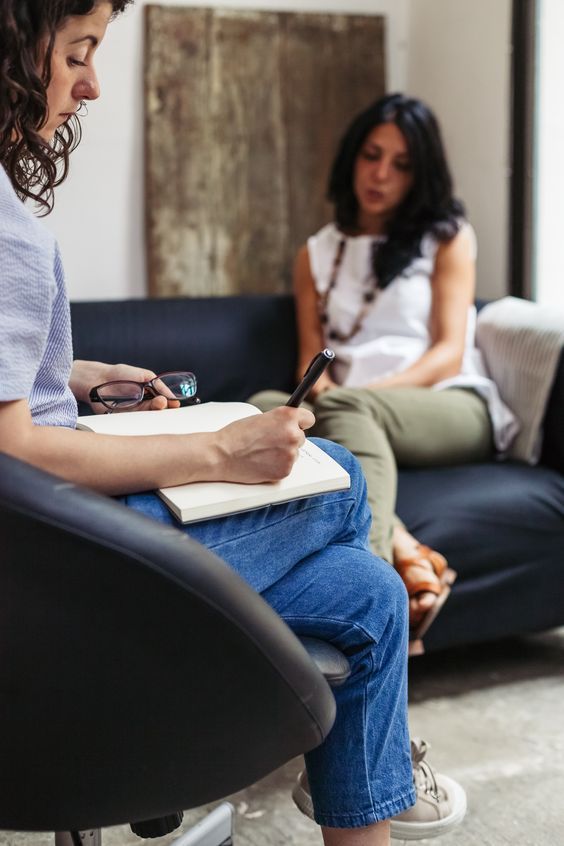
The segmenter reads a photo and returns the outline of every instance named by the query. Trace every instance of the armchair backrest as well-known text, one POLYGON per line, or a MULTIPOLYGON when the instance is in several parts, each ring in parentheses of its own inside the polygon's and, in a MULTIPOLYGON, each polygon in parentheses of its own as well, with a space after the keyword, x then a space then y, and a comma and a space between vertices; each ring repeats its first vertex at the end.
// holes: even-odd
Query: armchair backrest
POLYGON ((163 526, 106 497, 68 483, 0 453, 0 744, 4 777, 0 794, 0 829, 77 830, 149 819, 209 802, 246 786, 296 755, 320 744, 332 725, 335 705, 330 689, 295 636, 268 605, 220 559, 176 529, 163 526))

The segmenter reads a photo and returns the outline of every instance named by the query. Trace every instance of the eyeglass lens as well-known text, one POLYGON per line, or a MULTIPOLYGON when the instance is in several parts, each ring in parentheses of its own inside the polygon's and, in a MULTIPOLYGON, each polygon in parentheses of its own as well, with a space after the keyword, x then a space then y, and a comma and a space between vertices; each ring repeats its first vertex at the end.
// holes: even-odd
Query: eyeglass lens
MULTIPOLYGON (((100 399, 107 407, 111 409, 132 407, 141 403, 145 397, 145 387, 134 382, 124 381, 116 381, 98 387, 97 392, 100 399)), ((184 400, 195 396, 197 389, 197 382, 194 374, 187 372, 174 372, 161 375, 152 380, 149 385, 149 389, 152 388, 156 394, 162 395, 170 399, 184 400)))
POLYGON ((152 380, 151 385, 157 393, 171 399, 187 399, 195 396, 197 388, 196 378, 193 373, 183 372, 174 372, 163 374, 152 380))
POLYGON ((134 406, 138 404, 142 401, 144 392, 143 387, 133 382, 121 382, 118 381, 97 387, 97 392, 100 399, 106 406, 113 409, 118 408, 125 408, 134 406))

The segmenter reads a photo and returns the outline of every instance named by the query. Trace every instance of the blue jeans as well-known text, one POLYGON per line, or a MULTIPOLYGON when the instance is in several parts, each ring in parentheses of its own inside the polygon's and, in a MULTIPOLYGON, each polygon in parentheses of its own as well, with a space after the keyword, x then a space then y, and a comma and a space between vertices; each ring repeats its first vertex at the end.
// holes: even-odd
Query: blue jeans
MULTIPOLYGON (((231 565, 278 613, 296 634, 317 637, 331 642, 347 656, 352 672, 347 682, 334 690, 337 707, 336 723, 323 744, 305 756, 317 824, 342 828, 365 826, 393 816, 415 804, 407 720, 407 670, 408 620, 406 591, 395 570, 368 549, 370 514, 366 499, 366 485, 358 462, 346 449, 327 441, 316 442, 348 470, 351 477, 351 489, 189 525, 184 530, 231 565)), ((152 493, 125 496, 124 501, 133 508, 167 524, 178 525, 162 501, 152 493)))

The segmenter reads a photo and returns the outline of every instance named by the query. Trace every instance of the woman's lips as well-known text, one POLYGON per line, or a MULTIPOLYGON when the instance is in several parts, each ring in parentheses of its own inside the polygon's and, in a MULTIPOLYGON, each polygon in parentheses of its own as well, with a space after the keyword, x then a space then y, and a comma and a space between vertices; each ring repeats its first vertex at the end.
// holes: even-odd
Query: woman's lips
POLYGON ((372 202, 376 202, 381 201, 385 199, 385 194, 377 189, 368 189, 366 193, 368 199, 372 202))

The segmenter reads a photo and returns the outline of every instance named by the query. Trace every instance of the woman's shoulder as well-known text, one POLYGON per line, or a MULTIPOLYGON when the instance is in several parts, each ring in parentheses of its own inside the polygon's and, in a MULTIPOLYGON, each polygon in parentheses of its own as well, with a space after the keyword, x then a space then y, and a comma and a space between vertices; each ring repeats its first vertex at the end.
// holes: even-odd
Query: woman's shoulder
POLYGON ((36 315, 49 308, 57 289, 57 246, 55 236, 38 220, 19 198, 2 166, 0 164, 0 266, 3 270, 0 274, 0 297, 4 303, 9 298, 13 306, 19 302, 20 315, 32 312, 36 315))
POLYGON ((3 166, 0 163, 0 202, 3 208, 8 208, 13 212, 17 214, 19 210, 24 208, 23 204, 19 199, 15 191, 10 179, 3 166))
POLYGON ((308 238, 306 243, 298 255, 298 259, 304 265, 308 265, 316 287, 320 288, 326 286, 331 267, 335 259, 336 252, 343 237, 334 222, 324 226, 316 233, 308 238))
POLYGON ((56 240, 53 234, 43 225, 36 218, 17 195, 4 168, 0 164, 0 236, 4 236, 12 245, 18 243, 25 246, 26 251, 39 252, 47 251, 51 257, 55 253, 56 240))
POLYGON ((317 250, 327 248, 333 248, 339 243, 343 236, 342 234, 334 222, 330 222, 324 226, 314 234, 308 238, 306 247, 311 250, 317 250))
POLYGON ((475 260, 477 256, 477 240, 475 231, 469 220, 463 219, 460 224, 459 230, 455 237, 460 244, 464 244, 466 246, 470 253, 471 258, 475 260))
POLYGON ((435 258, 439 249, 455 249, 465 250, 471 259, 475 261, 477 254, 477 241, 475 232, 470 222, 464 218, 457 219, 458 228, 453 237, 446 241, 441 239, 433 231, 429 231, 423 235, 421 242, 421 254, 425 257, 433 259, 435 258))

